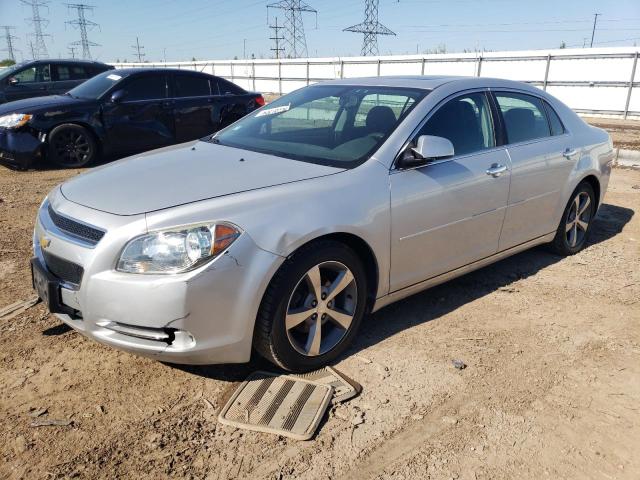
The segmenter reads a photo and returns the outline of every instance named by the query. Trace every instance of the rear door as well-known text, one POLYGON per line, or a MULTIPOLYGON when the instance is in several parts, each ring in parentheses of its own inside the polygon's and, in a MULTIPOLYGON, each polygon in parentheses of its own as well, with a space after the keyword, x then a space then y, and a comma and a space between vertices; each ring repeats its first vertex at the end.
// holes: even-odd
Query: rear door
POLYGON ((117 86, 125 91, 123 99, 116 103, 106 100, 102 108, 103 120, 109 141, 114 152, 123 153, 136 153, 176 143, 173 101, 168 98, 168 82, 167 75, 161 71, 134 75, 117 86))
POLYGON ((86 74, 84 68, 70 63, 52 63, 52 80, 50 90, 51 94, 61 94, 65 93, 79 84, 86 78, 86 74))
POLYGON ((50 95, 49 91, 51 86, 51 67, 49 63, 41 63, 23 69, 13 74, 7 81, 8 82, 5 91, 5 95, 8 102, 22 99, 50 95), (17 80, 17 83, 13 84, 9 81, 13 79, 17 80))
POLYGON ((218 129, 225 127, 246 115, 249 110, 249 103, 255 104, 253 99, 255 96, 245 91, 233 83, 221 78, 213 77, 211 81, 214 98, 216 119, 218 123, 218 129))
POLYGON ((175 129, 177 143, 201 138, 216 131, 219 123, 214 100, 211 90, 210 80, 208 76, 184 72, 186 73, 174 73, 173 78, 172 95, 174 103, 175 129))
POLYGON ((453 270, 497 253, 509 192, 509 159, 505 148, 497 145, 491 106, 486 91, 474 91, 453 97, 437 108, 411 140, 415 142, 420 135, 432 135, 447 138, 453 143, 455 153, 453 158, 433 162, 419 168, 392 171, 390 176, 392 232, 390 287, 392 292, 453 270))
POLYGON ((578 154, 564 156, 567 150, 572 148, 571 137, 553 111, 547 113, 544 100, 536 96, 514 91, 495 91, 493 93, 504 124, 508 150, 512 164, 511 185, 508 206, 500 242, 500 250, 507 249, 552 232, 557 229, 557 220, 553 215, 561 199, 561 193, 573 168, 578 160, 578 154), (552 123, 554 127, 553 132, 548 118, 551 114, 555 116, 552 123))

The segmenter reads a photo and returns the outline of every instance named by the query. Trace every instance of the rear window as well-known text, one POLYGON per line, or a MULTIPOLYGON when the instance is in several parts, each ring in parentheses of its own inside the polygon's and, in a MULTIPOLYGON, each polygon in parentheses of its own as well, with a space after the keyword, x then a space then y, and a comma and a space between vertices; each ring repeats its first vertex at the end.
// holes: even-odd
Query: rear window
POLYGON ((542 138, 550 136, 550 129, 541 99, 530 95, 507 92, 497 92, 495 96, 503 117, 507 135, 508 143, 517 143, 542 138))
POLYGON ((230 82, 220 78, 216 78, 215 83, 217 84, 217 88, 218 92, 216 92, 216 88, 213 89, 215 95, 216 94, 223 95, 227 94, 240 95, 246 93, 243 89, 236 85, 230 82))
POLYGON ((209 83, 209 79, 205 77, 190 75, 175 75, 176 97, 186 97, 209 96, 211 93, 209 83))

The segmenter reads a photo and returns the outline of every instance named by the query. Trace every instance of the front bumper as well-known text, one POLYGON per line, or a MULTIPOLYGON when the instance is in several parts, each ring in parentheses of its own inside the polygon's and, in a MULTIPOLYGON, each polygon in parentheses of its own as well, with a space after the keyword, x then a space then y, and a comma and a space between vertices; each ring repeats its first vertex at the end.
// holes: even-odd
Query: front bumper
POLYGON ((25 169, 34 165, 37 161, 41 159, 44 151, 41 135, 35 130, 29 127, 24 127, 17 129, 10 129, 0 128, 0 163, 8 165, 17 168, 25 169))
POLYGON ((114 267, 118 255, 131 234, 132 225, 144 220, 105 214, 69 202, 58 195, 50 201, 56 213, 72 218, 91 218, 93 224, 106 228, 105 236, 94 246, 84 245, 60 230, 53 224, 45 206, 40 210, 34 234, 34 255, 46 266, 45 256, 60 258, 81 266, 84 272, 79 286, 60 281, 59 299, 61 304, 76 313, 55 313, 62 321, 85 336, 126 351, 168 362, 190 364, 238 363, 250 360, 254 324, 259 305, 269 280, 282 262, 283 258, 258 248, 248 234, 242 234, 226 253, 196 270, 177 275, 140 275, 117 272, 114 267), (109 221, 117 223, 128 221, 129 225, 109 226, 109 221))

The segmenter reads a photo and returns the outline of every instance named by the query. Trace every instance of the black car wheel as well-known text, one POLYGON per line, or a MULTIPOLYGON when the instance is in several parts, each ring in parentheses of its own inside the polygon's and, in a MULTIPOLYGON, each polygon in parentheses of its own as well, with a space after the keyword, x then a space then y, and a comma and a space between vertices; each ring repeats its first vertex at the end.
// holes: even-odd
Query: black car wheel
POLYGON ((312 243, 302 248, 288 258, 274 277, 266 291, 257 317, 254 335, 254 348, 265 358, 289 371, 303 372, 319 368, 334 360, 349 346, 357 331, 366 310, 367 296, 367 279, 361 260, 348 246, 337 242, 326 240, 312 243))
POLYGON ((65 168, 72 168, 83 167, 94 161, 97 156, 97 145, 92 134, 85 128, 81 126, 73 124, 63 124, 53 129, 49 136, 49 160, 56 165, 65 168))
POLYGON ((581 182, 572 194, 563 214, 562 218, 551 247, 554 252, 564 256, 576 254, 585 247, 591 228, 593 218, 595 214, 596 200, 594 191, 591 185, 587 182, 581 182))

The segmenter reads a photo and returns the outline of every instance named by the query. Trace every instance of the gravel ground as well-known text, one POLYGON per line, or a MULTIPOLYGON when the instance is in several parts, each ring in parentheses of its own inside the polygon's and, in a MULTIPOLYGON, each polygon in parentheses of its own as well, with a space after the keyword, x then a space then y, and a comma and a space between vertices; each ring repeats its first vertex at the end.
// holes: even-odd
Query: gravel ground
MULTIPOLYGON (((0 478, 161 478, 440 479, 547 478, 640 479, 640 277, 640 219, 634 214, 640 207, 640 171, 615 169, 588 247, 578 255, 563 259, 539 249, 528 251, 385 308, 365 321, 355 345, 336 366, 364 386, 361 396, 330 411, 312 442, 298 442, 264 434, 241 431, 218 424, 215 417, 226 399, 248 372, 269 366, 257 358, 247 365, 182 368, 140 358, 91 342, 63 326, 39 304, 10 319, 0 320, 0 478), (41 420, 61 420, 62 426, 32 426, 41 420), (467 369, 454 369, 452 359, 465 361, 467 369)), ((0 167, 0 308, 33 295, 28 272, 32 223, 40 200, 49 189, 77 171, 14 172, 0 167)))

